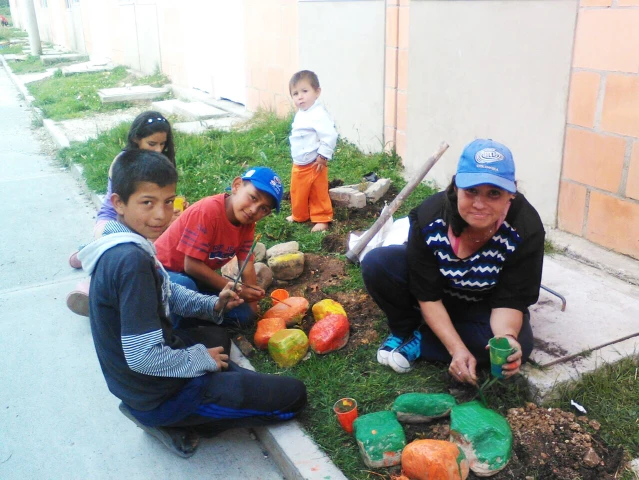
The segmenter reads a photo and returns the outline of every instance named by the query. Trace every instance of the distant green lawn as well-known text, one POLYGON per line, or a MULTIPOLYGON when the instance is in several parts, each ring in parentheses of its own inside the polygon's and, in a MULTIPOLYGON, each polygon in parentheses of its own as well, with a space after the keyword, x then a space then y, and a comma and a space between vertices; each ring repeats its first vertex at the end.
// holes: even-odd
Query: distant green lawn
POLYGON ((66 76, 59 74, 53 77, 28 84, 29 92, 35 97, 34 105, 42 109, 45 117, 55 120, 61 120, 81 117, 91 113, 100 113, 120 109, 130 104, 120 102, 103 104, 100 100, 98 94, 98 89, 122 86, 126 84, 160 86, 169 82, 165 76, 159 74, 138 78, 128 73, 125 67, 120 66, 110 71, 97 73, 89 73, 66 76))

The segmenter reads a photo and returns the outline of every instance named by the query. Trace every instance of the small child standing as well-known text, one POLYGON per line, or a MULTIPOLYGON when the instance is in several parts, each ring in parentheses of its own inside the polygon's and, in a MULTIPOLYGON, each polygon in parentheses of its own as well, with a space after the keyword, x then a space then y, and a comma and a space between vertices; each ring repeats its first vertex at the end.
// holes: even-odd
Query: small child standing
POLYGON ((315 232, 327 230, 333 218, 333 212, 328 190, 328 161, 332 159, 338 136, 332 119, 322 104, 317 101, 321 91, 318 78, 314 72, 304 70, 294 74, 289 83, 289 91, 298 110, 294 118, 290 137, 291 153, 293 161, 290 192, 292 211, 292 215, 286 218, 291 222, 305 222, 309 220, 315 224, 311 231, 315 232))
POLYGON ((290 377, 257 373, 240 367, 229 359, 230 342, 225 329, 215 326, 220 323, 219 313, 226 304, 230 309, 243 302, 227 282, 218 297, 202 295, 172 283, 156 257, 153 241, 164 231, 171 220, 178 174, 167 158, 159 153, 140 150, 123 152, 113 166, 112 201, 119 222, 107 222, 102 237, 83 248, 79 254, 84 269, 91 274, 90 301, 90 323, 97 356, 109 390, 122 401, 119 408, 124 415, 179 456, 190 457, 195 453, 200 436, 213 436, 227 429, 260 426, 293 418, 301 412, 308 400, 303 382, 290 377), (169 317, 172 309, 185 316, 208 320, 208 327, 175 330, 169 317))

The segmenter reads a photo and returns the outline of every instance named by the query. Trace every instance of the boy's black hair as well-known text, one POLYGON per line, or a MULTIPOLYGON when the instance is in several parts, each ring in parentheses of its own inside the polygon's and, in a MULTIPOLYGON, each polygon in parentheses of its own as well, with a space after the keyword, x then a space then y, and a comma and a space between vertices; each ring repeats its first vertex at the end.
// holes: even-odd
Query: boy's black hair
POLYGON ((167 138, 163 153, 175 167, 176 166, 174 141, 171 127, 167 119, 161 113, 154 111, 147 111, 138 115, 134 120, 130 127, 127 139, 127 144, 124 150, 132 150, 140 148, 135 139, 142 139, 159 132, 163 132, 167 134, 167 138))
POLYGON ((130 197, 136 190, 139 183, 144 182, 154 183, 160 187, 178 183, 178 174, 176 168, 165 155, 152 151, 136 149, 137 150, 127 150, 120 155, 113 166, 112 175, 112 189, 113 193, 117 193, 126 205, 130 197))
POLYGON ((314 72, 307 70, 303 70, 294 74, 291 78, 289 82, 289 93, 296 84, 303 80, 307 80, 313 89, 316 90, 321 87, 317 76, 314 72))

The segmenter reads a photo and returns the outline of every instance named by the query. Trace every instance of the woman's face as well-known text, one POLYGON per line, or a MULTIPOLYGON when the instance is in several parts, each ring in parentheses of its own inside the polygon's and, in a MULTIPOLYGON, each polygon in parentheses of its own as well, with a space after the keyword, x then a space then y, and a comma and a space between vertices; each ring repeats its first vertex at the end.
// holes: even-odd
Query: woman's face
POLYGON ((513 197, 512 194, 498 187, 488 184, 484 184, 464 189, 460 188, 456 188, 458 199, 458 210, 461 217, 472 227, 480 230, 492 228, 505 211, 513 197))
POLYGON ((167 132, 157 132, 153 134, 148 136, 141 139, 134 139, 139 149, 144 150, 154 151, 158 153, 162 153, 166 145, 167 141, 167 132))

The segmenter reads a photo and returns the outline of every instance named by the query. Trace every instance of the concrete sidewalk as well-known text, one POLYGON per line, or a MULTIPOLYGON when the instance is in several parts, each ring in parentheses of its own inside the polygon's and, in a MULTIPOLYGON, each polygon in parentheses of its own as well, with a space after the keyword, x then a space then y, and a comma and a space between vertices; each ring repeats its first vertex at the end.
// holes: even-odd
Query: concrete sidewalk
POLYGON ((196 455, 187 461, 175 456, 153 438, 143 432, 119 412, 117 399, 109 393, 98 364, 87 319, 73 314, 66 308, 65 297, 85 275, 70 268, 66 258, 81 242, 90 240, 96 209, 83 192, 83 187, 69 172, 40 150, 40 142, 31 127, 32 113, 4 68, 0 68, 0 128, 2 132, 0 186, 6 214, 1 226, 0 259, 0 331, 4 339, 0 355, 0 479, 88 478, 95 479, 128 478, 217 478, 221 479, 344 478, 340 471, 320 452, 294 421, 273 429, 259 429, 255 432, 265 443, 248 430, 233 430, 213 439, 203 440, 196 455), (296 458, 313 463, 296 465, 296 458))

